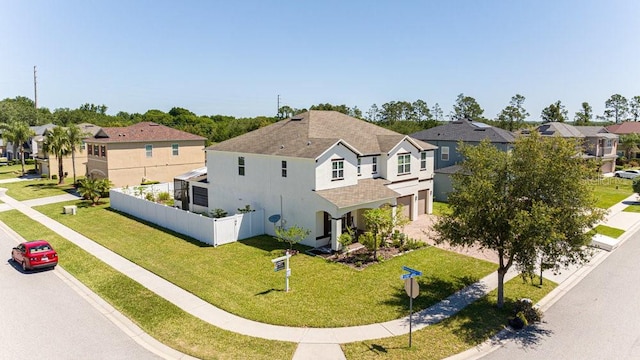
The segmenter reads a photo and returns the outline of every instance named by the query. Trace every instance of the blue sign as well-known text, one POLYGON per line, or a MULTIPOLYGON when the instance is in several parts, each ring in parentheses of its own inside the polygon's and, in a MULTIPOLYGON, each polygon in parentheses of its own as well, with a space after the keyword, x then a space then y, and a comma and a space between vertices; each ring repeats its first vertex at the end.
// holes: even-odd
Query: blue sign
POLYGON ((403 270, 408 272, 407 274, 403 274, 401 275, 401 279, 404 280, 408 279, 422 275, 422 273, 421 271, 409 268, 410 267, 403 266, 402 268, 403 270))

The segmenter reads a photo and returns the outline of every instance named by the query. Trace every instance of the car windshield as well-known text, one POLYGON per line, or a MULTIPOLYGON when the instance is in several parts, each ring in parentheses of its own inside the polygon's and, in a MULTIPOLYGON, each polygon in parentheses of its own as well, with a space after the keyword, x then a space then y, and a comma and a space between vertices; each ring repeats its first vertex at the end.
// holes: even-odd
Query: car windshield
POLYGON ((43 245, 40 245, 30 248, 30 253, 32 254, 44 252, 52 250, 50 246, 46 244, 41 244, 43 245))

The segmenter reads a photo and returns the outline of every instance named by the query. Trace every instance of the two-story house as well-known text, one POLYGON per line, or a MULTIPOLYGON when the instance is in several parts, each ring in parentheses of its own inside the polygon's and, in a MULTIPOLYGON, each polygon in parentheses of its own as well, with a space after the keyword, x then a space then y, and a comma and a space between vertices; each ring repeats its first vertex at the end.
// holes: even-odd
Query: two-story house
POLYGON ((511 132, 482 123, 465 120, 458 120, 411 134, 409 135, 414 138, 437 146, 435 153, 434 198, 437 201, 447 202, 448 194, 453 190, 452 183, 452 174, 456 173, 460 168, 457 164, 465 160, 457 148, 460 142, 468 145, 478 145, 482 141, 486 140, 490 141, 493 146, 503 151, 508 151, 512 148, 515 141, 515 135, 511 132))
POLYGON ((617 156, 618 135, 611 133, 601 126, 573 126, 569 124, 557 122, 552 122, 540 125, 535 129, 543 136, 559 136, 569 138, 578 139, 581 143, 581 148, 579 149, 582 153, 583 158, 597 161, 599 166, 599 172, 604 175, 612 175, 615 171, 615 163, 617 156))
MULTIPOLYGON (((640 122, 630 121, 626 121, 619 124, 610 125, 604 128, 609 132, 617 135, 620 137, 627 135, 634 134, 640 134, 640 122)), ((633 151, 635 150, 631 147, 628 148, 626 144, 619 140, 618 144, 617 153, 618 157, 639 157, 640 153, 633 151)))
POLYGON ((151 122, 141 122, 127 127, 103 127, 92 137, 85 140, 87 148, 87 164, 86 175, 96 178, 108 178, 117 187, 138 185, 145 181, 171 182, 176 174, 183 173, 192 169, 204 166, 204 159, 203 152, 206 138, 151 122))
POLYGON ((430 213, 432 208, 434 146, 361 120, 333 111, 310 111, 211 146, 206 149, 208 210, 221 209, 233 213, 249 204, 250 208, 265 210, 265 228, 269 234, 275 235, 275 226, 300 226, 312 232, 302 243, 314 247, 330 244, 333 250, 339 249, 338 238, 346 228, 365 230, 363 211, 388 204, 395 207, 401 203, 406 216, 413 220, 421 214, 430 213))

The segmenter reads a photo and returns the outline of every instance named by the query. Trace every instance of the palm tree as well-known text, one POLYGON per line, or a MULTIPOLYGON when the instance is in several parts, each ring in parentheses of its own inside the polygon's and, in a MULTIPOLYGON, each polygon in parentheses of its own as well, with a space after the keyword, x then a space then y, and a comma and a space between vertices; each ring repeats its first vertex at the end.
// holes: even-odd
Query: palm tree
POLYGON ((29 139, 35 136, 35 132, 31 130, 26 122, 15 120, 5 124, 0 124, 0 129, 2 129, 2 138, 8 143, 12 143, 14 147, 18 146, 18 150, 20 155, 22 168, 22 175, 24 176, 25 172, 24 145, 29 139))
POLYGON ((639 151, 638 145, 640 142, 640 135, 633 133, 627 134, 620 136, 620 144, 624 146, 625 153, 627 160, 630 160, 632 155, 633 154, 639 151))
POLYGON ((82 179, 78 182, 78 191, 81 196, 85 199, 90 200, 93 206, 99 203, 99 200, 108 193, 112 185, 110 181, 106 178, 100 179, 96 179, 90 177, 82 179))
POLYGON ((70 154, 70 147, 66 129, 58 126, 48 130, 45 133, 45 137, 43 145, 43 150, 50 154, 54 154, 58 162, 58 184, 62 184, 64 182, 63 159, 64 156, 70 154))
POLYGON ((73 184, 76 184, 75 154, 76 150, 82 151, 82 147, 78 147, 83 143, 83 139, 87 137, 89 134, 83 132, 77 125, 73 124, 68 127, 66 131, 68 144, 72 159, 73 177, 73 184))

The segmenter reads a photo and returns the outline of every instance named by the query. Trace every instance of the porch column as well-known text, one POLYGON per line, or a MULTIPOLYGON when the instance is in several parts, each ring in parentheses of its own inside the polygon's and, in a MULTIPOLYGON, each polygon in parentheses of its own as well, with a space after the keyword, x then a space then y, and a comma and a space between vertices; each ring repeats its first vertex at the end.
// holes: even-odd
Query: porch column
POLYGON ((333 218, 332 216, 331 223, 331 250, 336 251, 340 250, 341 245, 338 241, 339 238, 342 232, 342 219, 340 218, 333 218))

